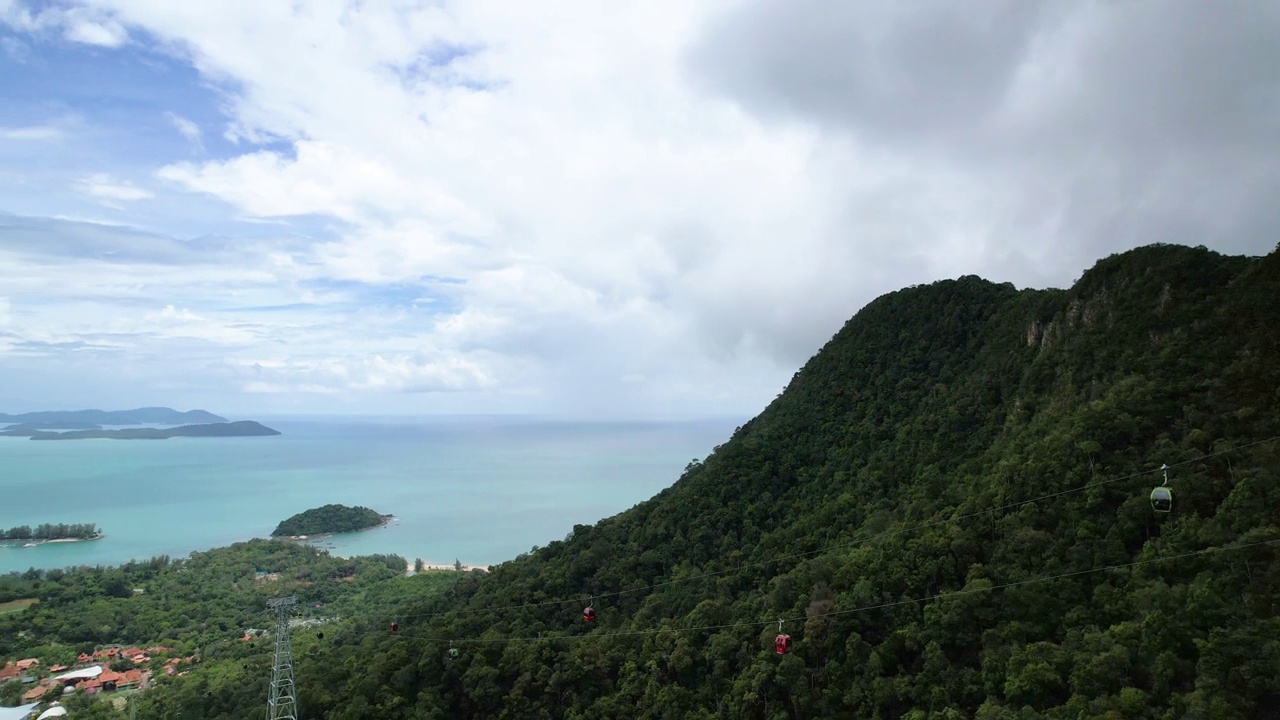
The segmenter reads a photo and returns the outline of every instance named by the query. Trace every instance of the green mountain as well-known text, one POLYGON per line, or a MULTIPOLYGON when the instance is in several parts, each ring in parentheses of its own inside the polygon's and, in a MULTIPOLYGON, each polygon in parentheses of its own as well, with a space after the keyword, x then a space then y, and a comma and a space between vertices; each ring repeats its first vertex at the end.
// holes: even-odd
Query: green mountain
MULTIPOLYGON (((656 497, 481 574, 459 574, 446 594, 409 593, 409 582, 389 583, 319 635, 300 631, 294 665, 302 717, 333 718, 1064 718, 1261 718, 1280 705, 1280 557, 1280 390, 1280 249, 1263 258, 1227 257, 1199 248, 1151 246, 1103 259, 1068 290, 1022 290, 969 276, 893 292, 867 305, 801 370, 776 400, 656 497), (1173 512, 1156 513, 1147 497, 1168 466, 1173 512), (772 651, 780 620, 793 645, 786 655, 772 651), (588 602, 599 620, 582 622, 588 602)), ((269 658, 218 661, 211 652, 207 666, 138 695, 137 717, 238 718, 264 712, 269 658)), ((289 593, 316 592, 301 573, 289 593)))
POLYGON ((51 427, 64 427, 77 424, 82 427, 86 425, 185 424, 210 423, 225 423, 227 419, 202 410, 194 410, 183 412, 165 407, 150 407, 119 411, 86 410, 72 411, 49 411, 33 412, 11 415, 0 413, 0 423, 23 423, 51 427))
POLYGON ((1280 566, 1276 552, 1280 465, 1280 434, 1280 257, 1225 257, 1198 247, 1151 246, 1103 259, 1068 290, 1023 290, 969 276, 888 294, 867 305, 805 366, 772 404, 655 498, 458 585, 453 598, 403 607, 396 636, 385 631, 386 616, 358 621, 334 648, 297 667, 301 706, 328 709, 323 717, 768 718, 910 718, 1245 717, 1280 704, 1280 566), (1147 498, 1168 463, 1175 502, 1172 514, 1155 514, 1147 498), (779 617, 795 645, 787 656, 771 651, 779 617), (593 595, 600 620, 586 624, 577 615, 593 595), (450 660, 447 639, 462 653, 450 660))

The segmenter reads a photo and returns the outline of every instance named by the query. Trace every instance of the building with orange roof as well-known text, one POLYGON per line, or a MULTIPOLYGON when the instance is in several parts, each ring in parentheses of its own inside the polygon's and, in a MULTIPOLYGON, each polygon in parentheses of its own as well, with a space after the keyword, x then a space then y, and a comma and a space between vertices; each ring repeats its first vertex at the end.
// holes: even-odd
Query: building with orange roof
POLYGON ((40 664, 39 660, 35 658, 29 658, 27 659, 22 659, 17 661, 16 664, 19 670, 25 670, 40 664))
POLYGON ((9 662, 4 665, 0 670, 0 683, 17 677, 21 674, 21 670, 15 663, 9 662))

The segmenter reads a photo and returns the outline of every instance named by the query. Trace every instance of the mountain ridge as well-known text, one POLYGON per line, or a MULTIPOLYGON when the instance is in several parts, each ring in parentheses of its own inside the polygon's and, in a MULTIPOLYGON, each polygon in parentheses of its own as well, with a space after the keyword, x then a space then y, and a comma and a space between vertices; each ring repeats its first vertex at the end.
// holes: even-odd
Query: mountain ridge
POLYGON ((1270 664, 1280 658, 1275 605, 1265 599, 1280 589, 1280 562, 1266 545, 1232 558, 1196 555, 1208 549, 1280 539, 1275 510, 1280 494, 1277 405, 1280 256, 1228 257, 1202 249, 1157 244, 1102 259, 1067 290, 1022 290, 968 276, 888 293, 865 306, 802 368, 775 401, 657 496, 495 568, 487 579, 460 581, 454 598, 405 609, 399 625, 411 637, 482 638, 523 652, 472 646, 459 670, 428 653, 415 674, 403 675, 395 639, 370 640, 357 679, 303 667, 299 676, 303 706, 361 707, 402 717, 388 697, 444 709, 450 716, 643 717, 1024 717, 1246 715, 1280 701, 1280 683, 1270 664), (1175 512, 1155 515, 1147 497, 1164 463, 1175 466, 1175 512), (788 624, 795 648, 783 658, 773 654, 770 617, 809 618, 788 624), (596 623, 575 622, 572 597, 604 596, 596 623), (1123 576, 1095 570, 1171 554, 1198 559, 1149 565, 1123 576), (578 642, 528 641, 548 633, 578 642))
POLYGON ((183 412, 166 407, 145 407, 131 410, 109 411, 94 409, 71 411, 44 411, 30 412, 12 415, 0 413, 0 423, 46 424, 51 423, 79 423, 99 425, 163 424, 170 425, 220 423, 229 422, 226 418, 198 409, 183 412))

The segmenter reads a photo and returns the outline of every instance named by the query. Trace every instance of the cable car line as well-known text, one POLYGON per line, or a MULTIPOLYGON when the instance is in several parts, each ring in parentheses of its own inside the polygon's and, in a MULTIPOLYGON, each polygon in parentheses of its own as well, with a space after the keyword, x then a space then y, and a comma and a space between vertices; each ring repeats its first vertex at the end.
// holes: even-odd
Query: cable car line
MULTIPOLYGON (((832 551, 853 548, 890 537, 1016 509, 1026 505, 1075 493, 1164 471, 1167 478, 1167 470, 1247 449, 1255 446, 1280 440, 1279 435, 1167 465, 1157 469, 1141 471, 1118 477, 1097 481, 1031 498, 951 517, 885 531, 863 538, 835 544, 812 550, 784 555, 682 578, 676 578, 638 587, 606 593, 593 593, 593 599, 607 599, 651 590, 679 583, 696 581, 789 560, 797 559, 832 551)), ((396 615, 395 618, 430 618, 448 615, 455 616, 485 612, 527 609, 581 602, 579 596, 530 603, 474 608, 461 608, 430 613, 396 615)))

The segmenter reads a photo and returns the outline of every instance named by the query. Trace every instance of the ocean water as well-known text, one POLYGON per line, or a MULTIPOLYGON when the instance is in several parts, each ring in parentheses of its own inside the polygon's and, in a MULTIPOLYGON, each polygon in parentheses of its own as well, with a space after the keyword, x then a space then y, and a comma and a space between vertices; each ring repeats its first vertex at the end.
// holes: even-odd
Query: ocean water
POLYGON ((329 503, 366 506, 397 517, 392 525, 360 533, 333 536, 323 545, 342 557, 387 552, 433 564, 493 565, 565 536, 576 523, 589 524, 621 512, 672 484, 690 460, 704 458, 747 418, 641 422, 582 422, 471 416, 423 418, 349 418, 255 417, 283 435, 245 438, 172 438, 165 440, 117 440, 33 441, 23 438, 0 438, 0 527, 54 523, 96 523, 105 534, 103 540, 22 547, 0 543, 0 571, 119 563, 161 555, 175 557, 269 534, 280 520, 306 509, 329 503))

